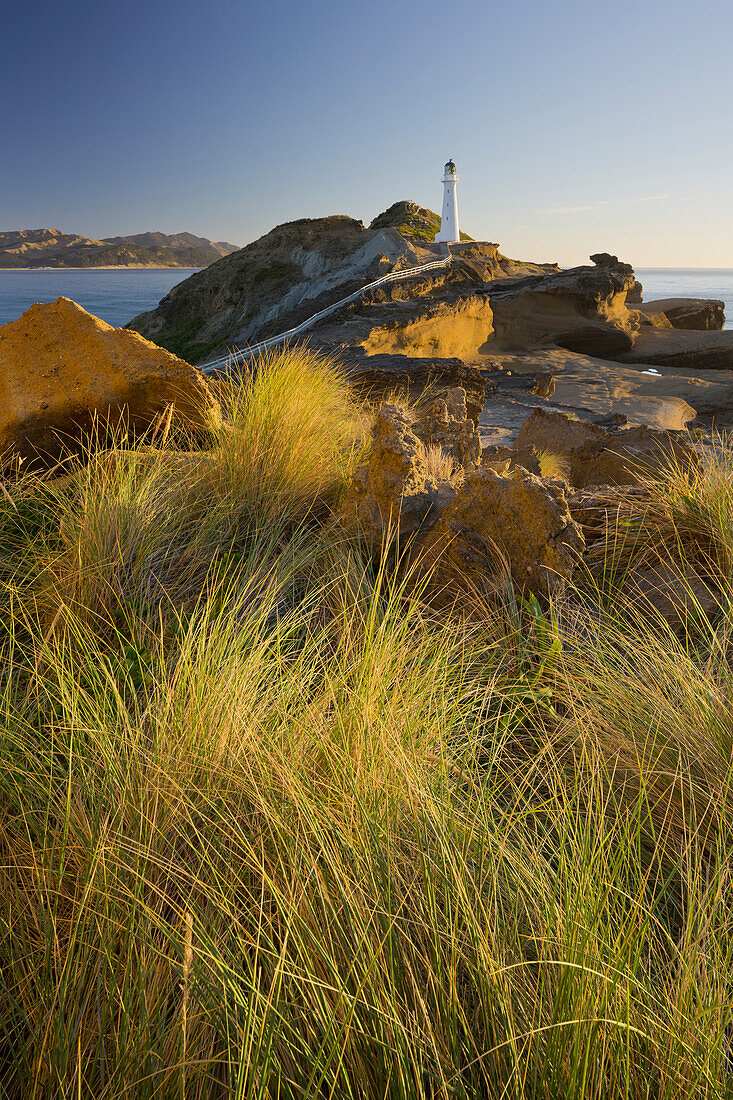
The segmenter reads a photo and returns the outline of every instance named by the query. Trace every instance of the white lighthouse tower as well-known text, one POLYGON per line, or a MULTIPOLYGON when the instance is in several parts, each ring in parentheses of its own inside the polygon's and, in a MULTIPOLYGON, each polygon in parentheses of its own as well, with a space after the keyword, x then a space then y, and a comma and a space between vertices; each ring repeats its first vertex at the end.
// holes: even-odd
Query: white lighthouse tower
POLYGON ((452 243, 460 241, 456 186, 458 178, 455 164, 451 159, 445 165, 442 180, 444 189, 443 200, 441 226, 439 233, 435 237, 436 243, 452 243))

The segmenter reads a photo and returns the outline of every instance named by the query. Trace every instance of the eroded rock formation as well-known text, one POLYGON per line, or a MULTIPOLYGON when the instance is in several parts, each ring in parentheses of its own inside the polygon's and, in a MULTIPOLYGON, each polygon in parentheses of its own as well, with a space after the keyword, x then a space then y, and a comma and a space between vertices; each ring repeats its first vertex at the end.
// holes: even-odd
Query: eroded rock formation
POLYGON ((468 584, 478 592, 492 592, 503 569, 507 567, 518 589, 544 595, 558 590, 571 578, 585 547, 582 531, 570 514, 562 482, 552 479, 542 479, 519 467, 504 472, 483 466, 468 473, 459 489, 432 526, 421 548, 421 564, 431 569, 434 583, 449 599, 456 586, 468 584))
POLYGON ((582 532, 570 515, 561 481, 543 480, 523 469, 481 466, 474 422, 466 415, 465 392, 457 388, 443 401, 437 401, 421 415, 387 404, 376 413, 368 462, 357 470, 343 505, 342 521, 350 527, 357 526, 376 552, 385 552, 398 538, 420 570, 429 570, 434 594, 442 600, 453 600, 458 591, 468 589, 484 592, 495 590, 508 570, 519 588, 546 595, 571 577, 584 547, 582 532))

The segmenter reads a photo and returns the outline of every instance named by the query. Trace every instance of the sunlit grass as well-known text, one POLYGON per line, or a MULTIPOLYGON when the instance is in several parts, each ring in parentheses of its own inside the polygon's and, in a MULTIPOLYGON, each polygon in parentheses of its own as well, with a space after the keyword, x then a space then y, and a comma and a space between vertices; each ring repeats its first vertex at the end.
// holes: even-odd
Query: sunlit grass
MULTIPOLYGON (((208 450, 182 450, 161 432, 142 446, 119 445, 92 457, 56 486, 20 481, 0 505, 3 600, 0 768, 0 1089, 8 1097, 705 1097, 730 1096, 731 1018, 730 797, 733 751, 729 625, 724 609, 679 631, 650 619, 600 570, 553 607, 508 592, 503 602, 436 612, 426 599, 428 579, 374 563, 330 518, 358 450, 364 420, 341 380, 315 360, 286 352, 229 398, 227 425, 208 450)), ((723 451, 707 470, 648 492, 645 509, 682 555, 702 542, 726 583, 730 483, 723 451)), ((625 514, 608 525, 628 564, 648 529, 625 514)))

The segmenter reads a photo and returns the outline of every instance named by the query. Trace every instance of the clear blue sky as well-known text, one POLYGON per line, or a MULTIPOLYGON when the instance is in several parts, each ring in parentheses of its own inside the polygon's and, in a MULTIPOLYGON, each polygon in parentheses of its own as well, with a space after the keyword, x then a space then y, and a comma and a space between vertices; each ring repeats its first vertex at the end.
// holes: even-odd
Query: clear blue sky
POLYGON ((592 251, 612 251, 637 266, 733 266, 733 159, 731 129, 733 94, 733 7, 728 1, 618 0, 255 0, 69 0, 65 3, 10 0, 4 9, 0 183, 0 229, 53 227, 97 237, 155 229, 183 230, 244 244, 284 220, 343 212, 366 221, 402 197, 440 210, 442 164, 451 155, 458 164, 461 223, 475 237, 499 242, 507 255, 579 263, 592 251))

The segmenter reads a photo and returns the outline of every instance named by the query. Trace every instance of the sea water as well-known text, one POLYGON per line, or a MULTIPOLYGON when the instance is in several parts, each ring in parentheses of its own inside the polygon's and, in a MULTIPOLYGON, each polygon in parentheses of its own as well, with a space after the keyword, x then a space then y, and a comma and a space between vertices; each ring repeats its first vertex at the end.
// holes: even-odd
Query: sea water
POLYGON ((0 324, 4 324, 17 318, 34 303, 55 301, 59 296, 69 297, 91 313, 116 327, 123 326, 139 313, 153 309, 173 286, 192 275, 197 269, 100 269, 66 269, 0 270, 0 324))

